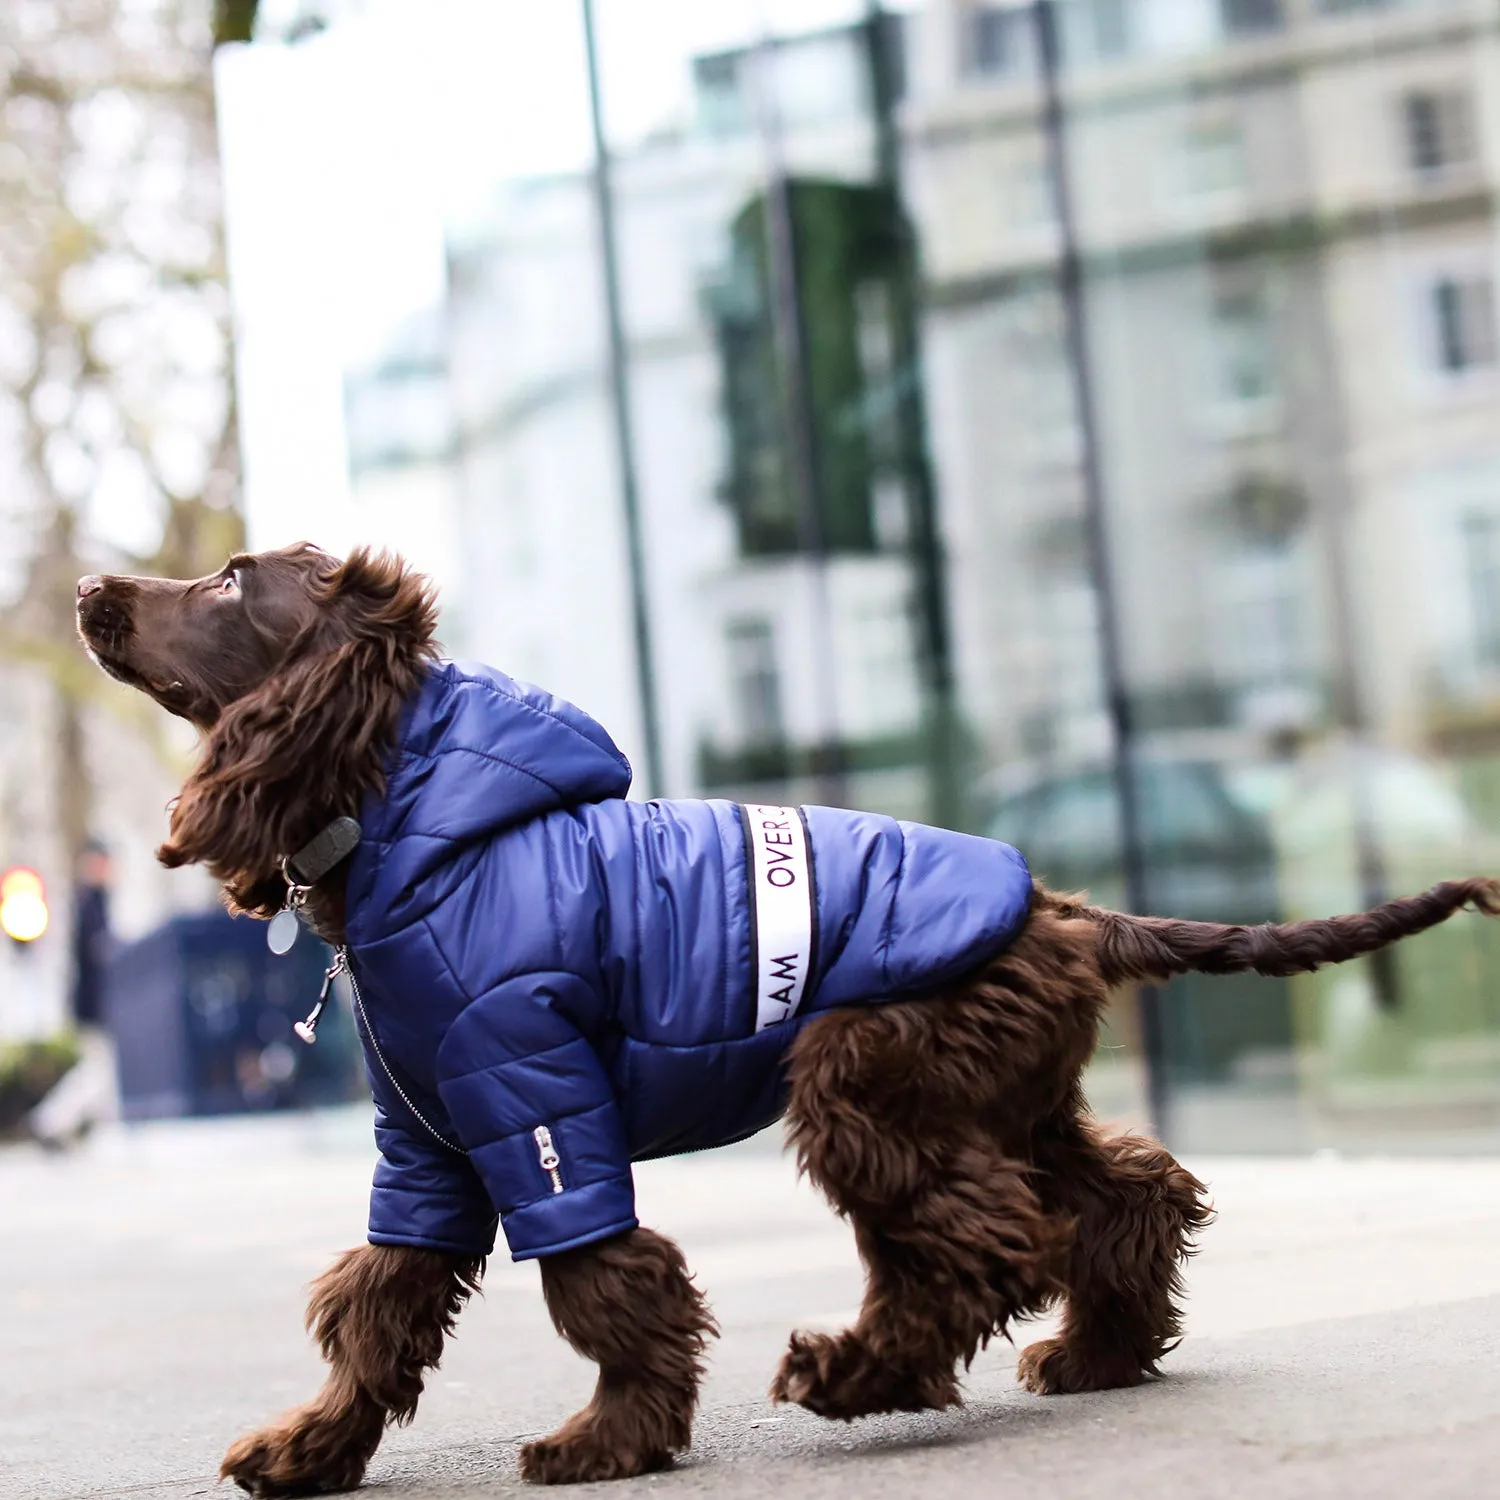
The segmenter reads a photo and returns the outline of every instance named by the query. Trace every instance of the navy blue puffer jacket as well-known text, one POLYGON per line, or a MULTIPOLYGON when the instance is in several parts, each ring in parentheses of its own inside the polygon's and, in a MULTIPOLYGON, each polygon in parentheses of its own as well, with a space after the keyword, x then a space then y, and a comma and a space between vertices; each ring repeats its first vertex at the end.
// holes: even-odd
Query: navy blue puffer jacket
POLYGON ((368 796, 360 814, 365 838, 349 862, 346 929, 381 1151, 372 1193, 370 1240, 477 1254, 492 1249, 497 1212, 515 1259, 552 1254, 635 1226, 631 1161, 731 1142, 772 1122, 783 1107, 782 1058, 802 1023, 825 1008, 910 995, 960 973, 1006 945, 1026 918, 1032 886, 1023 860, 1010 846, 882 817, 817 808, 743 808, 725 801, 626 801, 631 768, 601 727, 577 708, 480 665, 437 665, 405 716, 384 796, 368 796))

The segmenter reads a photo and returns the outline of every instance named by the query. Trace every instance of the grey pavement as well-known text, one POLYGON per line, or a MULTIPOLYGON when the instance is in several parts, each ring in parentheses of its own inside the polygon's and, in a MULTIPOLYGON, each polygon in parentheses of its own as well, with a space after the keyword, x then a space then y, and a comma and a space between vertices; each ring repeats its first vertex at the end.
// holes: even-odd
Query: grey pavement
MULTIPOLYGON (((1073 1497, 1360 1497, 1500 1497, 1500 1161, 1203 1160, 1191 1163, 1211 1182, 1221 1215, 1191 1268, 1188 1336, 1161 1380, 1134 1391, 1040 1400, 1014 1386, 1014 1349, 1002 1342, 976 1360, 961 1411, 833 1424, 767 1404, 763 1391, 791 1326, 839 1327, 857 1304, 861 1278, 849 1234, 765 1138, 731 1150, 640 1169, 641 1218, 681 1240, 723 1323, 692 1452, 672 1473, 571 1493, 676 1497, 1014 1495, 1073 1497)), ((81 1496, 182 1497, 238 1493, 214 1485, 218 1458, 230 1438, 312 1393, 322 1368, 300 1327, 305 1284, 339 1248, 359 1240, 370 1153, 365 1115, 351 1110, 296 1120, 209 1122, 132 1128, 58 1161, 22 1147, 0 1152, 0 1495, 6 1500, 67 1500, 81 1496)), ((515 1473, 518 1443, 550 1429, 589 1395, 591 1371, 554 1336, 541 1304, 534 1267, 493 1262, 484 1299, 471 1307, 413 1426, 388 1437, 367 1478, 372 1500, 454 1500, 530 1493, 515 1473)))

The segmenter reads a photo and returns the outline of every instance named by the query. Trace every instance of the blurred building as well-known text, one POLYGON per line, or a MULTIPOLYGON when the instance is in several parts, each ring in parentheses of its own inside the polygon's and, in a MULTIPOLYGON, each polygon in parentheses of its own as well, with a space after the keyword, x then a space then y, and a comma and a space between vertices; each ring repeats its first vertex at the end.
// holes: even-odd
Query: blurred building
MULTIPOLYGON (((807 796, 836 775, 846 797, 922 812, 926 787, 915 740, 920 714, 912 624, 912 573, 895 473, 872 440, 866 399, 892 380, 883 252, 872 242, 874 137, 863 32, 851 27, 695 60, 695 123, 618 161, 613 178, 629 359, 629 391, 638 461, 664 764, 662 792, 807 796), (811 517, 800 514, 778 381, 773 272, 767 264, 767 114, 790 184, 817 428, 811 517)), ((469 593, 494 605, 473 615, 471 649, 586 705, 631 747, 642 742, 618 472, 612 436, 597 218, 590 179, 572 176, 509 184, 496 197, 488 224, 454 247, 451 266, 452 377, 458 420, 469 593)))
MULTIPOLYGON (((904 129, 908 192, 924 255, 928 394, 942 502, 962 704, 994 770, 995 832, 1014 838, 1049 879, 1120 900, 1120 825, 1110 780, 1098 609, 1086 548, 1078 381, 1090 388, 1128 712, 1137 733, 1147 899, 1154 910, 1246 921, 1343 909, 1465 869, 1493 868, 1500 823, 1500 677, 1493 639, 1500 584, 1491 556, 1500 507, 1500 385, 1496 325, 1497 36, 1491 9, 1474 4, 1352 4, 1337 0, 1079 0, 1059 5, 1063 156, 1077 239, 1061 240, 1032 7, 948 0, 922 9, 904 129), (1060 268, 1077 254, 1088 360, 1075 369, 1067 343, 1060 268)), ((1384 977, 1357 968, 1295 983, 1178 981, 1165 992, 1166 1071, 1179 1089, 1179 1128, 1201 1140, 1302 1140, 1397 1120, 1416 1131, 1440 1119, 1495 1120, 1500 1087, 1494 933, 1462 924, 1403 947, 1384 977)))
POLYGON ((440 585, 442 637, 449 650, 461 654, 466 650, 465 603, 468 572, 463 563, 464 542, 460 533, 452 398, 449 390, 447 313, 441 306, 414 313, 395 329, 375 359, 347 373, 344 382, 344 430, 350 485, 348 504, 357 537, 368 544, 395 550, 440 585))
MULTIPOLYGON (((692 55, 692 107, 612 152, 613 217, 663 765, 655 793, 841 801, 909 816, 942 816, 1018 842, 1048 880, 1124 899, 1100 613, 1085 532, 1087 459, 1099 474, 1128 718, 1135 728, 1147 904, 1175 914, 1250 922, 1329 911, 1496 862, 1500 839, 1500 347, 1495 304, 1500 42, 1492 5, 1455 0, 1059 0, 1061 113, 1048 132, 1034 7, 992 0, 926 0, 895 20, 851 3, 851 24, 692 55), (1088 359, 1072 358, 1063 290, 1075 255, 1088 359), (1076 223, 1068 244, 1058 221, 1052 151, 1060 149, 1076 223), (1098 414, 1088 451, 1080 389, 1098 414)), ((345 380, 345 419, 362 531, 413 553, 446 582, 445 642, 568 696, 594 713, 638 760, 644 737, 595 186, 586 172, 505 179, 449 242, 447 307, 397 328, 380 360, 345 380)), ((1406 944, 1384 977, 1357 965, 1305 980, 1178 983, 1166 993, 1167 1056, 1183 1144, 1207 1147, 1500 1140, 1500 934, 1473 920, 1406 944)), ((1127 1112, 1137 1039, 1125 1005, 1093 1084, 1102 1109, 1127 1112)), ((649 0, 632 0, 632 24, 680 44, 649 0)))
MULTIPOLYGON (((1146 735, 1188 734, 1220 756, 1264 754, 1288 733, 1309 734, 1339 721, 1415 750, 1477 718, 1500 724, 1495 536, 1500 525, 1500 388, 1495 315, 1496 43, 1492 12, 1466 2, 1408 6, 1301 0, 1095 0, 1063 7, 1069 168, 1084 260, 1103 471, 1134 716, 1146 735)), ((966 708, 981 721, 994 762, 1084 754, 1101 741, 1093 603, 1084 565, 1079 450, 1055 268, 1060 253, 1039 103, 1031 8, 949 2, 930 5, 907 138, 928 281, 930 374, 966 708)))
MULTIPOLYGON (((1146 735, 1219 756, 1252 755, 1342 721, 1418 747, 1491 711, 1500 685, 1500 520, 1492 171, 1484 76, 1496 66, 1492 27, 1468 2, 1412 9, 1256 0, 1101 0, 1065 6, 1069 161, 1087 271, 1094 383, 1134 717, 1146 735)), ((919 714, 907 514, 867 398, 891 383, 881 278, 854 220, 875 176, 867 60, 859 28, 778 45, 770 94, 781 138, 767 147, 754 49, 698 59, 696 127, 617 161, 614 180, 670 792, 734 782, 791 763, 775 747, 845 745, 848 760, 908 759, 919 714), (864 449, 828 480, 821 559, 798 534, 776 411, 761 409, 767 322, 763 213, 768 148, 829 223, 845 211, 852 367, 817 440, 864 449)), ((1055 269, 1060 251, 1041 123, 1031 8, 948 1, 911 20, 912 97, 903 114, 904 166, 925 272, 927 392, 964 714, 992 766, 1085 761, 1108 752, 1084 542, 1078 433, 1055 269)), ((508 184, 486 230, 454 248, 451 316, 467 560, 520 606, 476 616, 474 647, 581 697, 631 739, 638 719, 609 408, 595 216, 587 179, 508 184), (576 635, 553 625, 556 598, 592 601, 576 635)))

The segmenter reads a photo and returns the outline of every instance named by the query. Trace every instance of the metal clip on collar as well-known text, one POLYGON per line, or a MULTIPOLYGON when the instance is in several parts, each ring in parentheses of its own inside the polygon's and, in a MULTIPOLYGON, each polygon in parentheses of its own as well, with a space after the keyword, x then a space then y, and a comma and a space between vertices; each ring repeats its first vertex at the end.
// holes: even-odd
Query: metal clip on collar
MULTIPOLYGON (((294 945, 299 929, 301 912, 314 886, 355 850, 362 838, 361 827, 355 819, 345 816, 334 820, 293 856, 280 858, 280 871, 287 888, 283 907, 272 919, 267 934, 268 945, 273 953, 284 954, 294 945)), ((316 1041, 316 1028, 338 973, 349 972, 348 948, 341 946, 325 974, 317 1001, 307 1017, 293 1026, 295 1034, 306 1044, 316 1041)))
POLYGON ((325 973, 320 991, 314 1006, 305 1019, 294 1024, 294 1033, 305 1043, 311 1045, 316 1042, 316 1028, 327 1002, 335 978, 349 969, 347 949, 341 946, 335 953, 334 960, 325 973))
POLYGON ((298 884, 288 872, 288 859, 284 857, 280 863, 282 876, 287 888, 283 906, 272 919, 267 930, 267 944, 271 952, 279 956, 288 952, 295 943, 299 929, 299 914, 312 888, 309 884, 298 884))

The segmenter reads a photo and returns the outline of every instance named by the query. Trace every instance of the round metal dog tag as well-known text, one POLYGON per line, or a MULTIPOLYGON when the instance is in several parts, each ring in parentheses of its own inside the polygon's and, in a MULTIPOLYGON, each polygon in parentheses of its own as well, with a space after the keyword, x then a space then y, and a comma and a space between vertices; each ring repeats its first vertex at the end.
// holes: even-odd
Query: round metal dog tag
POLYGON ((284 908, 272 918, 267 931, 267 943, 271 952, 277 955, 284 955, 293 947, 298 935, 299 923, 296 913, 289 908, 284 908))

